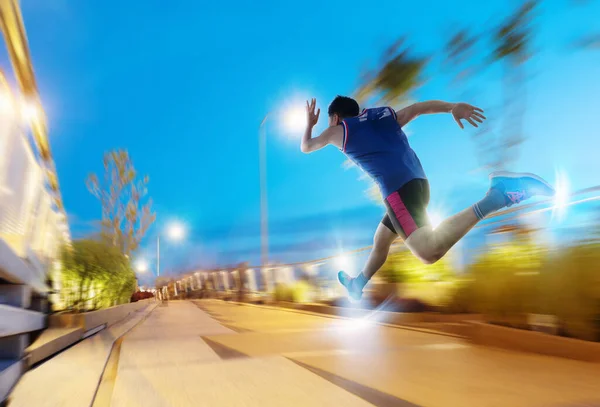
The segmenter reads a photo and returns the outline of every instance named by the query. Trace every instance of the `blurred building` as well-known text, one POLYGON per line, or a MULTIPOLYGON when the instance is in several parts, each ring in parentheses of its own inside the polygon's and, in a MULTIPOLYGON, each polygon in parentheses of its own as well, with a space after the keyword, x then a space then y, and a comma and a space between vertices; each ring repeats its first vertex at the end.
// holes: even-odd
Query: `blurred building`
MULTIPOLYGON (((12 63, 16 78, 7 78, 4 72, 0 71, 0 239, 19 258, 23 259, 35 271, 40 284, 52 285, 53 291, 60 291, 59 252, 62 245, 71 241, 66 215, 63 208, 55 170, 47 138, 45 116, 40 103, 29 55, 29 51, 18 2, 2 0, 0 4, 0 20, 9 58, 12 63)), ((60 308, 61 298, 53 293, 49 299, 60 308)))
POLYGON ((9 394, 27 368, 26 348, 39 333, 46 328, 46 315, 50 310, 50 306, 61 308, 63 295, 69 295, 61 290, 59 254, 62 245, 71 241, 55 169, 47 138, 45 116, 39 98, 18 0, 0 0, 0 24, 15 77, 8 79, 0 69, 0 294, 0 348, 2 352, 2 362, 0 366, 0 404, 4 405, 9 394))

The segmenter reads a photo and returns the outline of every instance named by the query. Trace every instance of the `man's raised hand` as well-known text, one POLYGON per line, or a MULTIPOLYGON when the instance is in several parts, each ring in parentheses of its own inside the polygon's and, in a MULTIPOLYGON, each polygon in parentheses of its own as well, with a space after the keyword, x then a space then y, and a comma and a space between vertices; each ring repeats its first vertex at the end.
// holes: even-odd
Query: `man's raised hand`
POLYGON ((315 114, 316 103, 316 99, 312 98, 311 102, 307 101, 306 103, 307 119, 307 125, 312 128, 316 125, 319 119, 320 112, 320 108, 318 109, 316 113, 315 114))
POLYGON ((456 103, 452 109, 451 112, 455 120, 462 130, 464 126, 460 120, 465 120, 469 122, 473 127, 478 127, 477 122, 481 123, 487 118, 482 114, 483 110, 477 107, 464 103, 456 103))

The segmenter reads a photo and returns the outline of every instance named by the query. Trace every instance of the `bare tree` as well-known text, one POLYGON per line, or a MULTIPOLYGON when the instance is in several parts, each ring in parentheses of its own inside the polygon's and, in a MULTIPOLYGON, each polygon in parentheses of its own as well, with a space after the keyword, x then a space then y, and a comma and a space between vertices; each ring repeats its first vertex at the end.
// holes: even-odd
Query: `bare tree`
POLYGON ((138 248, 140 243, 156 216, 152 211, 152 201, 147 197, 147 185, 149 181, 148 176, 139 178, 128 152, 124 150, 114 150, 106 153, 103 160, 104 168, 104 175, 101 182, 97 174, 90 174, 86 180, 86 184, 90 192, 99 199, 102 207, 101 231, 102 237, 121 250, 121 252, 128 256, 138 248))

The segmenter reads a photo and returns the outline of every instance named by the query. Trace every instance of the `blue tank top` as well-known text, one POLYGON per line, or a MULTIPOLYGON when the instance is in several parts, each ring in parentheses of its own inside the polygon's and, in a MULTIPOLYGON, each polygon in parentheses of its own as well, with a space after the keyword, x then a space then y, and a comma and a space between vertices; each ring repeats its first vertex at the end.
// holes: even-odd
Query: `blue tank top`
POLYGON ((407 137, 396 119, 396 112, 391 107, 382 107, 378 108, 366 109, 358 116, 342 120, 344 134, 342 151, 360 168, 368 174, 376 183, 385 198, 413 179, 427 179, 419 159, 408 143, 407 137))

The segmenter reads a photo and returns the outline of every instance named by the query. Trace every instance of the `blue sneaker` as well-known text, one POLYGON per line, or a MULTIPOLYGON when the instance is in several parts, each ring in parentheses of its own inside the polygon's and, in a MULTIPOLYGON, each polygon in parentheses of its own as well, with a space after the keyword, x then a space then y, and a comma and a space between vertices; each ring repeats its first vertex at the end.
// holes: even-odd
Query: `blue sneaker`
POLYGON ((496 188, 502 192, 506 200, 506 205, 510 207, 523 201, 535 196, 554 196, 555 192, 554 188, 542 178, 536 175, 529 173, 495 172, 490 174, 491 188, 496 188))
POLYGON ((353 284, 355 279, 351 277, 343 271, 338 271, 338 279, 341 284, 347 289, 350 300, 355 301, 360 301, 363 293, 362 289, 358 289, 358 284, 353 284))

